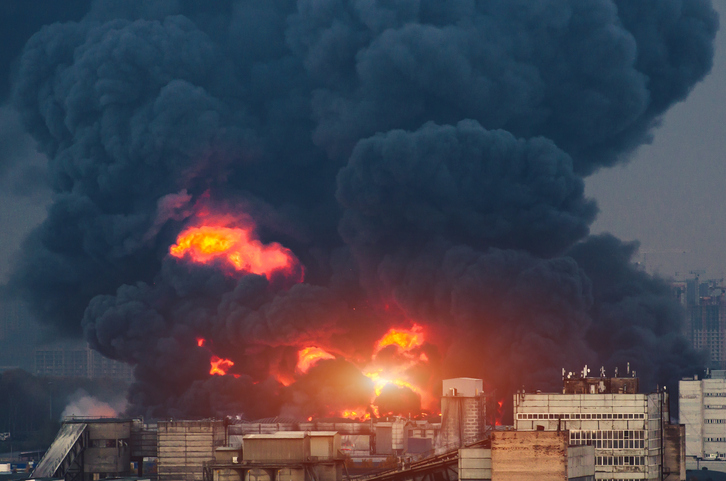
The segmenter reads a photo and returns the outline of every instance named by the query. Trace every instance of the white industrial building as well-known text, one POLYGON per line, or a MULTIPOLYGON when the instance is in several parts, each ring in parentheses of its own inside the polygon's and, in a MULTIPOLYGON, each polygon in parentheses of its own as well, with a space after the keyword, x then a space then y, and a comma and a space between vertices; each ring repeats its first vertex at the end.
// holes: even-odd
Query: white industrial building
POLYGON ((595 480, 638 480, 685 479, 685 465, 681 461, 683 449, 678 426, 670 426, 667 395, 663 392, 638 394, 638 378, 607 378, 601 370, 602 376, 598 378, 581 377, 564 379, 563 393, 517 393, 514 398, 514 422, 516 431, 569 431, 571 445, 591 444, 595 451, 595 480), (664 449, 664 439, 671 440, 671 448, 664 449))
POLYGON ((726 471, 726 371, 712 371, 703 379, 684 379, 679 382, 679 422, 685 425, 686 437, 686 452, 688 469, 698 469, 705 466, 710 470, 726 471))

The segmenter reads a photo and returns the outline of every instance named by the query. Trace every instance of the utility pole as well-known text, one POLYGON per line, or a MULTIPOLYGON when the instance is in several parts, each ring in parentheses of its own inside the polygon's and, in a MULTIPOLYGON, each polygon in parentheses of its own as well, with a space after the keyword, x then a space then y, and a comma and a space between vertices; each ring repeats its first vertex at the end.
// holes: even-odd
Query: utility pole
POLYGON ((48 381, 49 391, 49 419, 52 423, 53 419, 52 396, 52 381, 48 381))

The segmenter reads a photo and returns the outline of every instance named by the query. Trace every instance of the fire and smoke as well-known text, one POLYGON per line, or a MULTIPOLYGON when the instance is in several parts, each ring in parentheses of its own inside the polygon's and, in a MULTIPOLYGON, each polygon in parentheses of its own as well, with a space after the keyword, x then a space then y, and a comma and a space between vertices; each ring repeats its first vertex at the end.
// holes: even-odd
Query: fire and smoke
POLYGON ((238 271, 255 274, 269 276, 278 271, 291 271, 297 261, 290 251, 275 243, 268 245, 262 245, 259 241, 252 239, 250 231, 242 228, 204 225, 205 226, 188 228, 180 233, 176 243, 170 247, 170 255, 179 258, 189 257, 191 261, 203 264, 213 262, 218 259, 224 259, 238 271))
POLYGON ((667 383, 699 367, 700 360, 679 334, 682 315, 664 283, 639 271, 629 262, 638 245, 588 233, 598 209, 584 194, 585 176, 621 161, 652 136, 662 114, 709 72, 718 20, 710 1, 548 0, 474 2, 462 0, 146 2, 96 2, 83 20, 45 26, 26 45, 14 78, 13 102, 47 158, 54 199, 46 220, 27 240, 9 286, 35 309, 37 317, 71 336, 82 333, 94 349, 135 366, 136 381, 129 391, 129 412, 157 416, 244 414, 250 418, 284 414, 300 417, 418 412, 434 403, 443 376, 479 376, 502 397, 520 387, 553 388, 562 366, 636 364, 644 386, 667 383), (299 365, 304 348, 320 349, 308 364, 299 365), (211 355, 229 362, 210 375, 211 355))
POLYGON ((111 402, 111 403, 103 401, 91 395, 83 389, 79 389, 71 395, 68 403, 61 414, 61 418, 70 417, 116 417, 125 410, 127 402, 123 399, 118 399, 111 402))

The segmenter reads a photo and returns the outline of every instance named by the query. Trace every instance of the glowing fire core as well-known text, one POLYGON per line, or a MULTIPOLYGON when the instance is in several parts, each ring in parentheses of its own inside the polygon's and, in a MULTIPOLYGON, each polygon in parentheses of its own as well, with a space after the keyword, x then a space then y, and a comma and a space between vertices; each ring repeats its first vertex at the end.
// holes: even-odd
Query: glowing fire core
POLYGON ((191 227, 186 229, 178 236, 176 244, 171 246, 169 252, 173 256, 179 258, 189 257, 193 262, 205 264, 220 259, 226 260, 235 270, 268 276, 277 271, 290 271, 297 264, 297 260, 290 250, 277 243, 264 244, 252 237, 252 229, 206 225, 199 227, 191 227))

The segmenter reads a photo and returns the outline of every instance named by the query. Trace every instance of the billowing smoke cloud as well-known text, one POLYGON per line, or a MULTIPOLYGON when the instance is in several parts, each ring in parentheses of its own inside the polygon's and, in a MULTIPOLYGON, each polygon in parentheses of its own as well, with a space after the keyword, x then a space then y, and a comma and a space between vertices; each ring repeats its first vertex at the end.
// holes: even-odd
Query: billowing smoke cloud
POLYGON ((97 2, 82 21, 45 26, 27 43, 15 78, 14 101, 26 125, 47 156, 55 200, 45 221, 28 239, 9 286, 32 303, 38 316, 71 336, 82 331, 95 350, 136 366, 136 381, 129 393, 130 411, 153 415, 327 415, 369 400, 375 375, 360 370, 385 354, 374 351, 375 342, 392 327, 422 326, 427 342, 397 357, 427 392, 390 384, 377 397, 392 412, 410 409, 433 394, 443 376, 479 376, 502 393, 518 388, 556 386, 560 367, 633 362, 648 389, 697 368, 700 361, 679 336, 681 314, 662 283, 634 269, 629 261, 636 248, 611 237, 587 237, 598 208, 584 196, 584 175, 625 160, 636 147, 648 141, 662 114, 709 72, 718 20, 709 0, 656 1, 568 0, 511 1, 426 0, 222 1, 206 6, 182 0, 166 2, 97 2), (251 217, 261 243, 277 242, 293 252, 305 279, 233 270, 225 260, 203 264, 168 254, 185 227, 251 217), (317 346, 334 355, 302 373, 296 366, 299 348, 317 346), (210 375, 211 355, 232 361, 225 376, 210 375))
POLYGON ((110 403, 103 401, 92 396, 83 389, 79 389, 70 396, 69 402, 64 409, 61 415, 62 418, 69 417, 116 417, 126 409, 127 401, 123 398, 117 399, 110 403))

